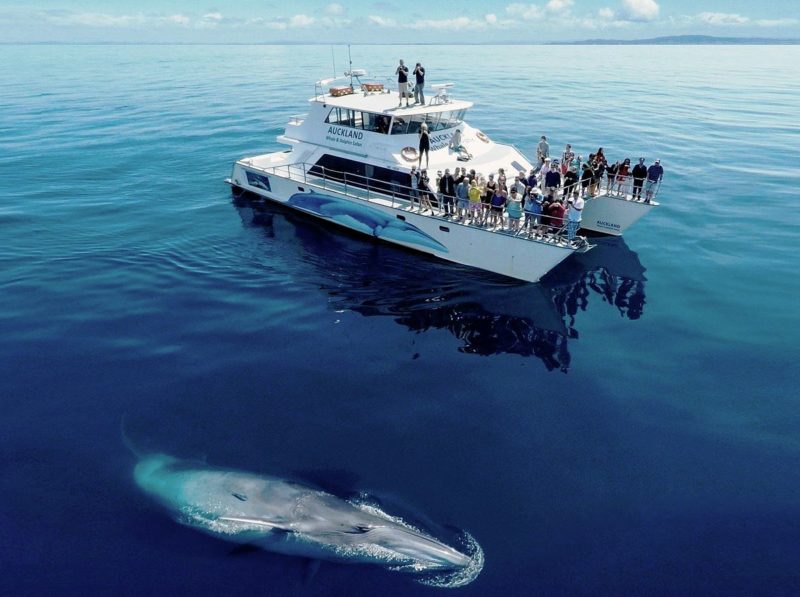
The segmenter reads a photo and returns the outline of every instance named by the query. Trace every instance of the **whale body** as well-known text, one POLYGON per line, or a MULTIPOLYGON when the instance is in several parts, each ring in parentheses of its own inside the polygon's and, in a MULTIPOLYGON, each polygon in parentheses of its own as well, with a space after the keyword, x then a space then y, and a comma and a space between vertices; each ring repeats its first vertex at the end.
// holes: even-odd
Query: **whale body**
POLYGON ((439 586, 463 586, 475 578, 483 566, 483 556, 479 546, 467 535, 471 554, 462 553, 398 518, 389 516, 377 508, 357 504, 305 485, 280 478, 212 467, 162 454, 153 454, 142 458, 133 471, 136 485, 166 508, 177 521, 227 541, 255 545, 271 551, 339 562, 356 562, 377 564, 390 569, 418 573, 444 573, 440 578, 430 577, 428 584, 439 586))

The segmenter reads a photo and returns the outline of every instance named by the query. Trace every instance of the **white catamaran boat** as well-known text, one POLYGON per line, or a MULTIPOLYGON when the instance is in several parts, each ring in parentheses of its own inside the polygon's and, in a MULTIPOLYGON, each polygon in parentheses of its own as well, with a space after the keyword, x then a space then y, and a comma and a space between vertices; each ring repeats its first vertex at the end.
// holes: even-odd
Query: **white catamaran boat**
MULTIPOLYGON (((427 105, 397 106, 398 93, 389 91, 382 83, 360 83, 364 70, 345 73, 350 85, 336 86, 338 79, 318 81, 306 115, 291 118, 279 140, 291 149, 242 159, 234 164, 229 182, 235 193, 247 191, 297 210, 361 233, 447 260, 534 283, 572 253, 592 249, 582 236, 569 241, 559 231, 536 234, 487 229, 468 220, 456 221, 440 215, 420 213, 412 201, 410 167, 417 164, 418 132, 425 122, 430 136, 430 171, 465 167, 485 174, 502 168, 511 175, 532 169, 532 164, 514 146, 497 143, 463 121, 465 113, 474 104, 451 97, 451 84, 431 85, 436 94, 427 105), (462 130, 461 148, 453 148, 451 141, 457 129, 462 130)), ((656 205, 633 201, 629 196, 618 197, 602 194, 586 201, 582 228, 618 235, 656 205)))

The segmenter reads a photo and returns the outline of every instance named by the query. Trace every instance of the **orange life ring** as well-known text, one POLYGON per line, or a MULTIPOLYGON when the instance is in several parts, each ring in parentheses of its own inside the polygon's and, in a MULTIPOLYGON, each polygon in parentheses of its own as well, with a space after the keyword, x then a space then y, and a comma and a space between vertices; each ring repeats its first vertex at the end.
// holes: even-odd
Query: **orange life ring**
POLYGON ((485 134, 480 131, 479 130, 476 134, 477 138, 486 143, 488 143, 489 139, 485 134))
POLYGON ((407 161, 412 162, 418 160, 419 156, 418 150, 415 148, 410 146, 406 146, 401 151, 401 157, 407 161))

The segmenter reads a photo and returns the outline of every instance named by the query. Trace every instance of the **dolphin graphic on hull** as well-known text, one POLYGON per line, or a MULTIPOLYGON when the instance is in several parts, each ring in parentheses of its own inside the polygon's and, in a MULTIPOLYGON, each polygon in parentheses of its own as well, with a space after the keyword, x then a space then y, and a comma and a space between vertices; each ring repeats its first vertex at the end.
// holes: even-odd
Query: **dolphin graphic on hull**
POLYGON ((289 198, 287 204, 331 220, 350 228, 368 235, 417 247, 430 249, 444 253, 450 252, 447 247, 414 225, 389 216, 376 208, 366 205, 361 205, 329 195, 313 192, 309 193, 296 193, 289 198))
POLYGON ((338 562, 372 563, 394 570, 418 573, 420 582, 434 586, 449 587, 463 586, 476 578, 483 566, 483 554, 476 541, 464 532, 468 553, 462 553, 396 517, 392 517, 377 508, 356 504, 308 486, 280 478, 212 467, 162 454, 143 456, 134 469, 134 481, 144 492, 157 500, 181 523, 228 541, 258 546, 271 551, 338 562))

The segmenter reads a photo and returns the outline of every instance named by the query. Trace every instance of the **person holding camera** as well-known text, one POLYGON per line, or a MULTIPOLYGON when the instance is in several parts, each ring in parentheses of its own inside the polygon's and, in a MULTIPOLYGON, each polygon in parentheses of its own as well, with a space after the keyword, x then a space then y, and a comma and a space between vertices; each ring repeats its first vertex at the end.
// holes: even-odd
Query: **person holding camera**
POLYGON ((425 69, 418 61, 413 72, 416 79, 416 83, 413 90, 415 100, 415 104, 425 105, 425 99, 423 91, 425 79, 425 69))
POLYGON ((406 101, 406 106, 409 107, 408 78, 408 67, 404 66, 404 62, 401 58, 395 74, 398 76, 399 106, 402 106, 402 100, 405 95, 406 101))

